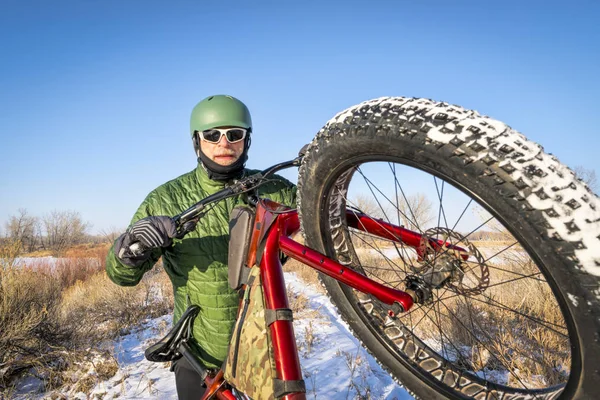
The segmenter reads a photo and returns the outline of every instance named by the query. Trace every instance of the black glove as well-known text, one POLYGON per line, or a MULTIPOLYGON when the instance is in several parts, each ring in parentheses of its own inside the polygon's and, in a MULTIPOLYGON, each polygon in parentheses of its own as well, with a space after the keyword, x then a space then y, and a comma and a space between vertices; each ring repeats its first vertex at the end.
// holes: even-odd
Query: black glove
POLYGON ((177 235, 177 230, 175 222, 169 217, 165 216, 150 216, 136 222, 123 234, 115 241, 114 252, 121 261, 127 265, 135 267, 141 265, 144 261, 148 260, 153 249, 163 247, 169 247, 172 243, 172 238, 177 235))

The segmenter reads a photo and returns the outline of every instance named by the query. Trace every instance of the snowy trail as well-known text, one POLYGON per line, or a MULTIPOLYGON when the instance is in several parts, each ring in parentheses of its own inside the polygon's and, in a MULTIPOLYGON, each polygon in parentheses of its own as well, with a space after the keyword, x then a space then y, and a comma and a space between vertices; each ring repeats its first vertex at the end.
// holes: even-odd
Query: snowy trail
MULTIPOLYGON (((349 331, 347 325, 338 317, 334 307, 326 296, 322 295, 299 279, 292 273, 285 273, 286 283, 296 292, 304 294, 309 300, 309 310, 296 317, 294 324, 307 391, 307 399, 331 399, 335 400, 363 398, 394 400, 413 399, 406 391, 394 382, 391 378, 361 346, 349 331)), ((114 343, 115 352, 119 365, 119 370, 114 377, 96 385, 88 395, 81 393, 63 393, 67 398, 88 399, 177 399, 173 374, 165 364, 147 362, 143 355, 144 349, 167 332, 170 326, 172 316, 162 316, 146 323, 135 332, 122 337, 114 343)))
POLYGON ((299 345, 300 360, 304 375, 307 391, 307 398, 342 399, 366 398, 381 399, 413 399, 406 391, 395 383, 392 379, 363 348, 358 341, 350 332, 346 323, 340 319, 335 308, 327 297, 317 292, 314 288, 307 286, 293 274, 285 274, 286 283, 292 287, 295 292, 302 293, 309 298, 310 303, 309 308, 318 312, 318 318, 298 318, 294 323, 296 338, 299 345), (311 330, 309 324, 312 324, 315 338, 310 353, 306 347, 306 332, 311 330))

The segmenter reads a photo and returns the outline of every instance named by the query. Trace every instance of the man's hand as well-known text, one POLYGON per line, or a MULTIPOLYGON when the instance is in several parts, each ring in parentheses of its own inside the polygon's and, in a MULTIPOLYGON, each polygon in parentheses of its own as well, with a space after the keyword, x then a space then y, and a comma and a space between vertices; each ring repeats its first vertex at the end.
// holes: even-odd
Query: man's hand
POLYGON ((150 257, 151 250, 156 248, 167 247, 172 244, 172 238, 177 235, 177 230, 176 225, 170 217, 164 216, 150 216, 136 222, 123 234, 115 241, 114 251, 118 258, 126 264, 135 267, 139 266, 150 257), (141 247, 141 251, 134 251, 131 246, 137 243, 141 247))
POLYGON ((172 239, 177 233, 176 225, 170 217, 164 216, 151 216, 140 220, 133 224, 128 230, 129 234, 133 236, 134 240, 140 242, 145 248, 150 249, 162 247, 169 247, 172 243, 172 239))

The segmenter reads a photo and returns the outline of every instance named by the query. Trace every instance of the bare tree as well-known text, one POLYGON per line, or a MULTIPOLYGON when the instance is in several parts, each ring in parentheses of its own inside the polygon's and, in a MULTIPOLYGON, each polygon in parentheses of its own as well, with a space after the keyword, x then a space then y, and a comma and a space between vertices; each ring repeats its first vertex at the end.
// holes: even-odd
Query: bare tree
POLYGON ((596 173, 594 169, 588 169, 582 166, 577 166, 574 168, 574 172, 578 178, 585 182, 593 192, 597 193, 599 188, 596 173))
POLYGON ((113 243, 119 235, 125 231, 126 230, 122 228, 120 229, 114 226, 110 226, 108 229, 102 230, 100 231, 99 235, 103 243, 113 243))
POLYGON ((434 218, 433 209, 433 205, 426 195, 422 193, 417 193, 405 197, 403 196, 398 199, 398 211, 400 223, 408 229, 419 231, 423 231, 427 229, 434 218))
POLYGON ((387 220, 392 223, 397 223, 402 225, 409 229, 416 230, 425 230, 434 218, 432 210, 433 206, 431 202, 424 193, 416 193, 405 198, 402 196, 398 198, 398 208, 387 199, 379 203, 371 196, 360 194, 354 197, 348 204, 375 218, 379 218, 387 220))
POLYGON ((508 241, 515 242, 516 240, 508 230, 495 218, 486 210, 481 207, 478 205, 472 209, 473 212, 484 225, 476 232, 471 233, 469 236, 469 240, 480 240, 503 241, 508 241))
POLYGON ((390 213, 385 209, 387 208, 380 203, 379 205, 374 197, 363 194, 357 194, 353 199, 348 202, 349 205, 356 208, 362 212, 374 218, 379 218, 384 219, 390 213))
POLYGON ((58 255, 62 253, 68 248, 73 245, 81 243, 86 237, 90 224, 82 221, 80 214, 74 211, 57 211, 55 210, 43 217, 42 222, 45 233, 44 239, 46 247, 58 255))
POLYGON ((5 225, 6 231, 6 236, 14 241, 20 242, 24 250, 30 252, 35 250, 38 238, 37 233, 39 226, 39 220, 37 217, 29 215, 26 209, 22 208, 18 210, 18 215, 11 216, 5 225))

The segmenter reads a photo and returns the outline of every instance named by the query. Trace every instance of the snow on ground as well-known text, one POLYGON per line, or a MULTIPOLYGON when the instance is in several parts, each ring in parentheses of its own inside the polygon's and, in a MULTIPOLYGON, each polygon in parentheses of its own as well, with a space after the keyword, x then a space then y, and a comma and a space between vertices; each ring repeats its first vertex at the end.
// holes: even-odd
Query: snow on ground
MULTIPOLYGON (((309 311, 295 317, 294 325, 301 363, 306 385, 308 399, 330 399, 334 400, 364 398, 394 400, 413 399, 410 395, 391 378, 364 349, 339 317, 334 307, 327 297, 316 291, 314 287, 308 286, 293 273, 285 273, 286 283, 295 292, 304 294, 309 300, 309 311)), ((144 357, 144 350, 167 333, 171 325, 171 316, 163 316, 149 321, 130 334, 123 336, 114 343, 115 355, 119 364, 119 369, 116 375, 110 379, 96 385, 89 394, 67 392, 61 393, 68 399, 177 399, 174 376, 166 364, 148 362, 144 357)), ((22 384, 18 399, 46 398, 42 395, 36 396, 24 393, 25 388, 22 384)))
POLYGON ((318 312, 318 318, 296 318, 294 325, 307 392, 307 398, 340 399, 368 398, 379 399, 413 399, 406 391, 395 383, 392 379, 363 348, 358 341, 350 332, 346 323, 340 319, 335 308, 326 296, 322 295, 299 279, 294 274, 286 273, 286 282, 295 292, 302 293, 309 298, 309 308, 318 312), (314 331, 314 337, 310 352, 307 343, 307 332, 314 331))

